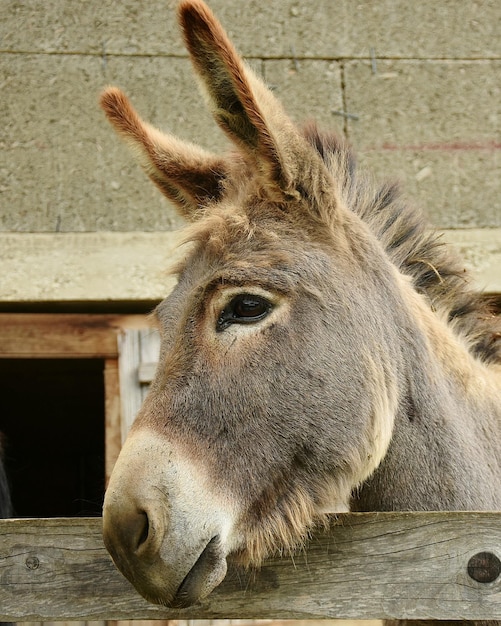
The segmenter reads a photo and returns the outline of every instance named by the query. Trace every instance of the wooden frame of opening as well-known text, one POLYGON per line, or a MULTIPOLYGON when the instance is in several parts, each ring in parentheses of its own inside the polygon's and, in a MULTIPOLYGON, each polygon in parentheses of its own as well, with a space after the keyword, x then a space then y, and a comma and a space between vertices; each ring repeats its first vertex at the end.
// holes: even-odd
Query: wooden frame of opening
POLYGON ((119 367, 120 344, 129 331, 149 328, 148 317, 144 315, 70 314, 0 314, 0 358, 36 358, 41 359, 76 358, 80 359, 95 358, 104 360, 105 418, 105 473, 107 482, 121 447, 124 435, 122 427, 122 406, 120 386, 119 367))

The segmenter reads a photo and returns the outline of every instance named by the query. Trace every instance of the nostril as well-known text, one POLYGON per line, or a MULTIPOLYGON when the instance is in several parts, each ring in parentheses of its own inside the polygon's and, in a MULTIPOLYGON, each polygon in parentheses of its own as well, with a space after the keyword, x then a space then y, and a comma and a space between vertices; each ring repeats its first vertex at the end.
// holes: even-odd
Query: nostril
POLYGON ((155 546, 152 540, 154 536, 154 525, 148 514, 144 509, 134 508, 128 511, 116 509, 113 511, 107 510, 104 514, 103 519, 104 523, 103 534, 104 541, 107 548, 114 558, 121 558, 128 554, 131 556, 135 554, 138 556, 146 550, 154 550, 155 546))
POLYGON ((140 549, 148 540, 149 535, 150 531, 150 525, 148 515, 144 510, 138 513, 140 520, 139 525, 139 532, 137 538, 136 546, 135 547, 136 551, 140 549))

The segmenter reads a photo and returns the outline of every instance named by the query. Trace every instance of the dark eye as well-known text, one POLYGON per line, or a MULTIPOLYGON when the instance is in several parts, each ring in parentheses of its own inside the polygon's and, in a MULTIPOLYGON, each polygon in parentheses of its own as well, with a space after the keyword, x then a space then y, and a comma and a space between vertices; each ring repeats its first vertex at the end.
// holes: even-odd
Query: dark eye
POLYGON ((223 330, 233 323, 253 323, 259 321, 268 315, 272 308, 272 304, 265 298, 254 294, 239 294, 233 298, 221 313, 217 322, 217 331, 223 330))

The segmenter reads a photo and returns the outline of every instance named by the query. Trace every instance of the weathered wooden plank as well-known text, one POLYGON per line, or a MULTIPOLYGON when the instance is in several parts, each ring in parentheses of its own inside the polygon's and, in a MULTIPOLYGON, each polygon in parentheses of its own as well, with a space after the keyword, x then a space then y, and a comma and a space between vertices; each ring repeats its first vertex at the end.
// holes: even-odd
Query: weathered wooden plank
POLYGON ((0 358, 116 358, 118 354, 117 336, 121 329, 144 327, 148 326, 147 316, 137 315, 124 316, 120 315, 70 314, 6 314, 0 314, 0 358))
POLYGON ((160 349, 160 337, 158 331, 153 328, 141 328, 137 329, 128 329, 121 333, 119 339, 119 354, 121 414, 121 437, 123 443, 132 424, 148 392, 149 387, 147 383, 151 383, 158 362, 160 349), (152 374, 145 376, 143 369, 143 364, 149 366, 147 374, 152 374))
POLYGON ((158 364, 158 360, 149 362, 141 363, 138 370, 138 374, 139 382, 143 384, 149 384, 152 382, 155 375, 158 364))
POLYGON ((119 347, 119 370, 121 414, 120 432, 122 446, 125 441, 128 432, 143 402, 143 396, 138 376, 138 370, 141 360, 141 330, 132 330, 120 334, 118 343, 119 347))
POLYGON ((0 621, 51 620, 234 618, 288 618, 305 619, 332 618, 355 619, 404 618, 465 619, 501 619, 501 575, 491 582, 476 582, 468 573, 468 564, 472 556, 486 551, 501 559, 501 513, 456 513, 378 513, 341 515, 328 532, 314 535, 305 551, 295 556, 267 560, 261 570, 252 573, 230 568, 225 581, 199 606, 183 610, 167 610, 145 602, 114 567, 102 544, 100 519, 7 520, 0 522, 0 621))

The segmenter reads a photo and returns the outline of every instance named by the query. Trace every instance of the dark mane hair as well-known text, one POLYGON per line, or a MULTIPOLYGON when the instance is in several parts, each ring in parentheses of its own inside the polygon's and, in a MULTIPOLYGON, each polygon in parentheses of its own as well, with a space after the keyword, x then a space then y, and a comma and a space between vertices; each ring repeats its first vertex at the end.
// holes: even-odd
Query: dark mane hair
POLYGON ((454 251, 433 228, 420 210, 406 202, 396 183, 387 183, 378 187, 365 175, 358 171, 354 154, 345 141, 334 134, 320 131, 312 121, 304 127, 304 134, 342 185, 342 192, 348 207, 362 218, 382 243, 388 255, 401 272, 411 277, 415 289, 427 298, 432 308, 445 317, 458 333, 466 339, 472 353, 482 361, 488 363, 501 362, 501 316, 495 314, 495 300, 470 287, 471 277, 454 251))

